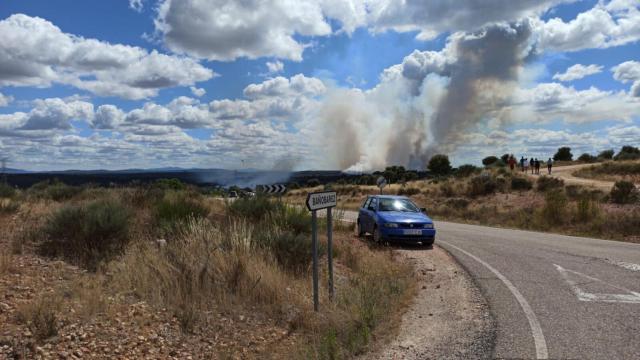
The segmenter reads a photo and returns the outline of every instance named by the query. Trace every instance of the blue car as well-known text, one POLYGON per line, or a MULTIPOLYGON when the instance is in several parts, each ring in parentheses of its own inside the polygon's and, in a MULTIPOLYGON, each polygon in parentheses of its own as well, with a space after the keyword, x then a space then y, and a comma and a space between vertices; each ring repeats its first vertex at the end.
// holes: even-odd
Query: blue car
POLYGON ((372 234, 374 241, 379 243, 386 242, 400 242, 410 244, 422 245, 428 247, 433 245, 435 238, 436 231, 432 220, 424 213, 424 209, 417 207, 411 200, 404 196, 377 195, 368 197, 359 210, 357 222, 357 231, 359 236, 363 236, 366 232, 372 234))

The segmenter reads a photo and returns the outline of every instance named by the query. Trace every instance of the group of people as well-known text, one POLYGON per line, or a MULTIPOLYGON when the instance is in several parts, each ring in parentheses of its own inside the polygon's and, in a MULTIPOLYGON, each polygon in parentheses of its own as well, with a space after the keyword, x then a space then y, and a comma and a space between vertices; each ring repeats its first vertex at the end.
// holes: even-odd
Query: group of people
MULTIPOLYGON (((540 175, 540 169, 542 161, 541 161, 536 158, 532 158, 528 159, 523 157, 522 156, 519 162, 520 168, 522 172, 527 172, 530 168, 531 174, 535 174, 540 175)), ((508 160, 508 164, 511 170, 514 171, 517 163, 515 156, 511 154, 508 160)), ((546 162, 548 173, 549 175, 552 171, 553 161, 550 157, 546 162)))

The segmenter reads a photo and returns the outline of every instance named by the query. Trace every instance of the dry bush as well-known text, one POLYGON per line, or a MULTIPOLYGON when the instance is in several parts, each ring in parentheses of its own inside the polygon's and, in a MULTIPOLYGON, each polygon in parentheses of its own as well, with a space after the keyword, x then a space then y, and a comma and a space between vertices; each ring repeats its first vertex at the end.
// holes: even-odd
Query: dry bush
POLYGON ((27 325, 35 337, 40 340, 46 339, 56 335, 59 327, 58 320, 62 302, 60 298, 54 294, 42 294, 41 296, 19 307, 18 312, 18 319, 27 325))
POLYGON ((532 182, 526 178, 514 176, 511 180, 511 189, 514 190, 530 190, 532 187, 532 182))
POLYGON ((610 193, 610 197, 612 202, 620 204, 632 203, 637 201, 640 195, 638 190, 632 182, 622 180, 620 181, 616 181, 610 193))
POLYGON ((7 273, 15 271, 14 265, 13 263, 13 259, 10 253, 5 249, 0 249, 0 275, 3 275, 7 273))
POLYGON ((108 310, 108 303, 105 296, 106 290, 103 285, 103 281, 101 277, 85 277, 72 284, 71 291, 74 297, 79 302, 79 307, 76 312, 79 316, 85 320, 93 319, 97 314, 104 313, 108 310))
POLYGON ((20 203, 16 201, 9 199, 4 199, 0 198, 0 214, 12 214, 17 212, 20 208, 20 203))
POLYGON ((561 179, 554 177, 547 176, 543 175, 538 178, 536 184, 536 189, 543 192, 551 189, 562 188, 564 185, 564 181, 561 179))
POLYGON ((560 225, 567 222, 567 207, 568 201, 563 191, 557 190, 546 192, 545 198, 545 202, 541 212, 543 224, 552 225, 560 225))
POLYGON ((492 194, 496 191, 498 185, 495 179, 489 174, 483 174, 481 175, 475 176, 470 179, 467 189, 467 195, 473 197, 480 196, 484 196, 492 194))
POLYGON ((413 196, 414 195, 420 194, 420 190, 417 188, 411 187, 407 187, 405 188, 401 188, 397 191, 397 195, 413 196))

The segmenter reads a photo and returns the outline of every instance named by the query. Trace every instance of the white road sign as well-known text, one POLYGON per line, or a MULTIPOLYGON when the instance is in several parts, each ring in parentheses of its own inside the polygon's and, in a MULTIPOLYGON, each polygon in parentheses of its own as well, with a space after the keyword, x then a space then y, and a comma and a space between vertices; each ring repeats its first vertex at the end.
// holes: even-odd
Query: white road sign
POLYGON ((309 193, 307 199, 306 204, 308 209, 311 211, 337 206, 337 195, 335 191, 324 191, 326 192, 309 193))
POLYGON ((377 180, 377 185, 380 189, 384 188, 387 184, 386 179, 384 177, 380 176, 377 180))

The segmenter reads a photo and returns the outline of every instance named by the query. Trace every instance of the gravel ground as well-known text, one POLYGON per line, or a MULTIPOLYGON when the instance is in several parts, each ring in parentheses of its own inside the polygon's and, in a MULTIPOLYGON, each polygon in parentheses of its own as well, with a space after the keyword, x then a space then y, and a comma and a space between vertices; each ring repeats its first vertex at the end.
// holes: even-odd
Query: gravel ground
POLYGON ((420 279, 418 293, 407 312, 403 315, 398 336, 389 344, 383 345, 361 358, 365 359, 491 359, 495 335, 495 325, 486 302, 473 281, 454 259, 442 248, 435 246, 432 250, 414 249, 400 249, 396 251, 413 264, 420 279))

